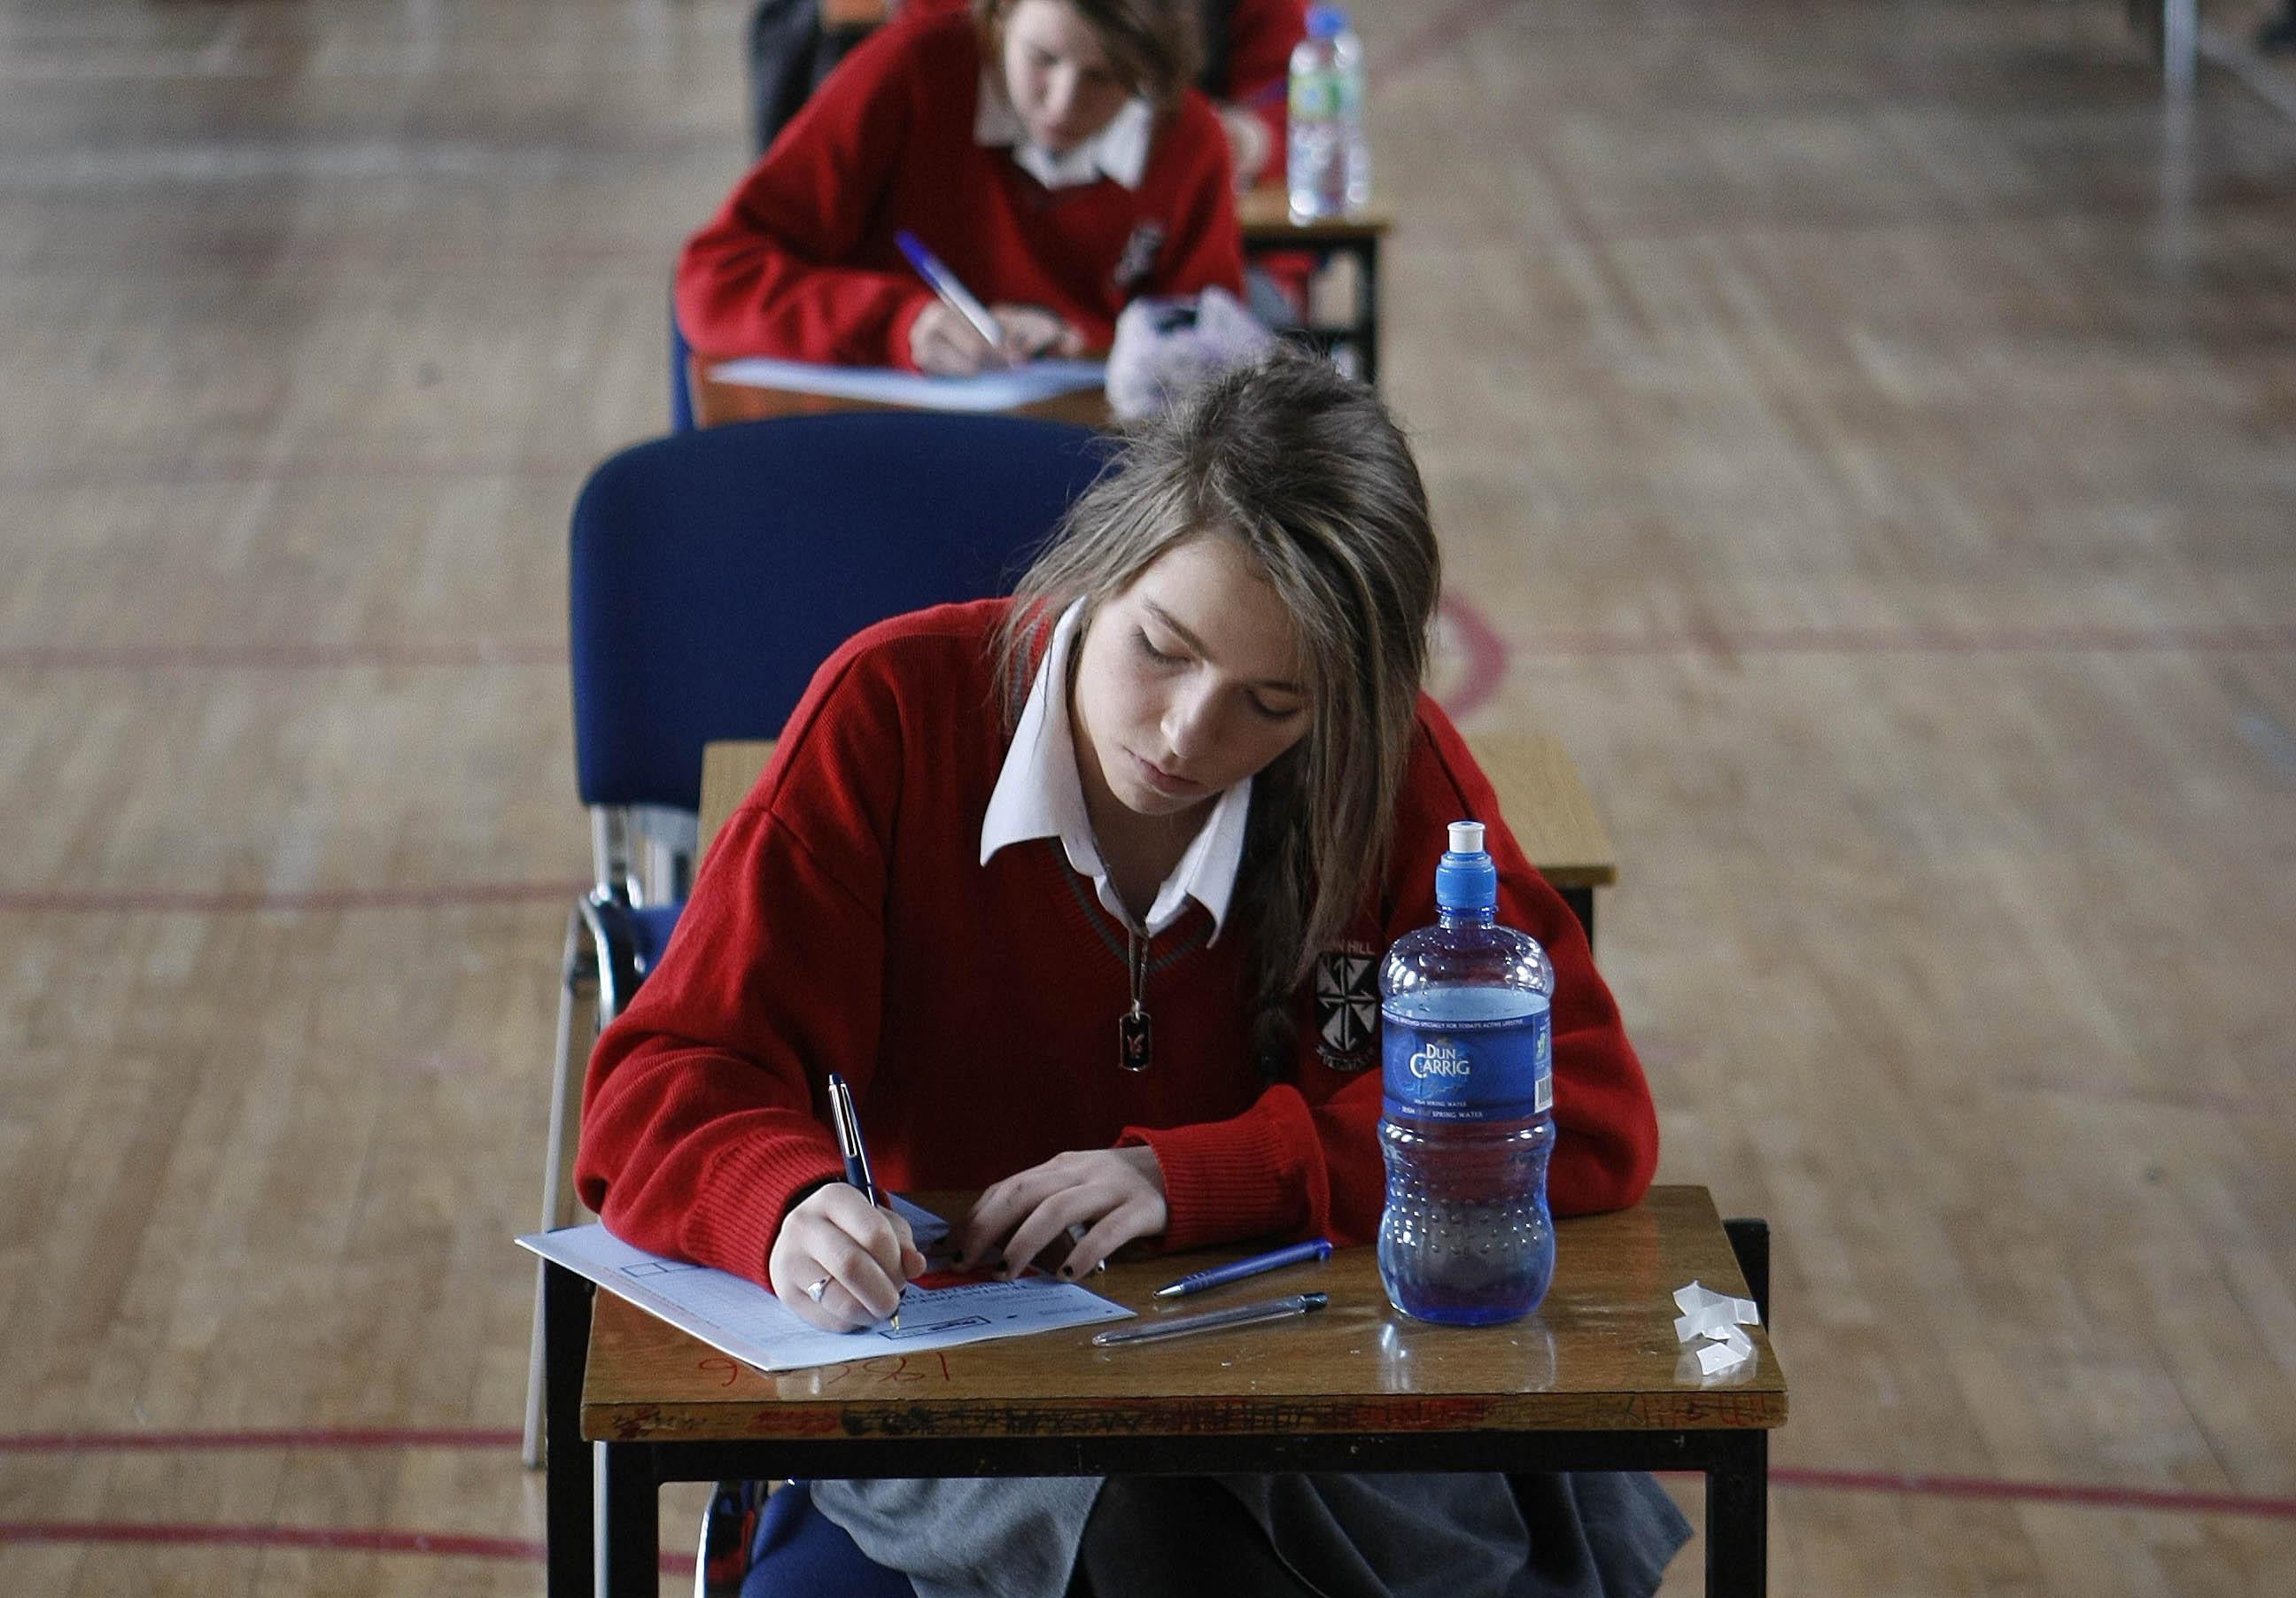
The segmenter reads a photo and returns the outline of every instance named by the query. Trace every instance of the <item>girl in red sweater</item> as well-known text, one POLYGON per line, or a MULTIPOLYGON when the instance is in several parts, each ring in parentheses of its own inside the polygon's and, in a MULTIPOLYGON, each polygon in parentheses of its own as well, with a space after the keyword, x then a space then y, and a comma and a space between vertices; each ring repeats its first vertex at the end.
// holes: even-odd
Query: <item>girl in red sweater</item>
MULTIPOLYGON (((1173 1250, 1245 1238, 1373 1240, 1383 1196, 1377 1036, 1345 979, 1402 932, 1433 921, 1432 875, 1449 820, 1482 818, 1501 876, 1500 919, 1538 936, 1554 961, 1553 1207, 1563 1214, 1631 1204, 1652 1175, 1657 1132, 1646 1086, 1575 918, 1523 859, 1464 743, 1420 687, 1439 567, 1411 453, 1374 395, 1306 356, 1282 355, 1208 383, 1141 435, 1085 496, 1010 601, 939 608, 870 628, 822 667, 758 783, 714 841, 668 952, 593 1054, 576 1176, 584 1200, 627 1241, 766 1282, 800 1317, 832 1329, 881 1322, 922 1262, 903 1222, 847 1184, 824 1113, 827 1073, 845 1076, 886 1185, 982 1190, 954 1230, 963 1259, 1083 1273, 1128 1243, 1173 1250), (1119 1053, 1119 1017, 1149 1019, 1145 1060, 1119 1053)), ((1284 1477, 821 1482, 775 1496, 775 1546, 754 1591, 1111 1597, 1193 1591, 1216 1569, 1224 1592, 1409 1592, 1433 1568, 1447 1595, 1648 1592, 1685 1528, 1646 1477, 1284 1477)))
POLYGON ((1224 132, 1208 101, 1189 85, 1198 52, 1195 15, 1187 0, 973 0, 970 15, 907 15, 857 46, 684 250, 676 283, 677 318, 691 346, 707 359, 757 355, 957 374, 1044 355, 1077 356, 1108 348, 1117 314, 1136 295, 1193 293, 1212 284, 1240 293, 1242 266, 1224 132), (913 233, 993 312, 1004 339, 995 346, 931 292, 895 242, 899 231, 913 233))

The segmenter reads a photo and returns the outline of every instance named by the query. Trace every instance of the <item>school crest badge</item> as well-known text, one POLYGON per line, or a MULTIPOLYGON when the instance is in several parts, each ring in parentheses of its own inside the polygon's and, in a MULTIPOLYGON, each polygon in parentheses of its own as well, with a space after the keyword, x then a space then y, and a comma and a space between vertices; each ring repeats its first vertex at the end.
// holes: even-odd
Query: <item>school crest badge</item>
POLYGON ((1325 951, 1317 957, 1315 979, 1315 1011, 1318 1053, 1328 1068, 1341 1072, 1359 1072, 1374 1062, 1378 1035, 1379 999, 1377 982, 1378 956, 1374 953, 1345 948, 1325 951))
POLYGON ((1118 291, 1128 293, 1149 277, 1161 247, 1167 237, 1167 231, 1161 223, 1154 220, 1144 220, 1136 225, 1125 242, 1111 276, 1112 283, 1118 291))

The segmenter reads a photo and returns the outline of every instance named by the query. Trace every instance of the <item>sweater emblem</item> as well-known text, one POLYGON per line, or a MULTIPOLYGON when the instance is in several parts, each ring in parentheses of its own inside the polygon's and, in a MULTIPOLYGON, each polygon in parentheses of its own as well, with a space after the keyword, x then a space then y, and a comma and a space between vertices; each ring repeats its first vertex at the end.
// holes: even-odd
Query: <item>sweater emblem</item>
POLYGON ((1375 1058, 1380 1010, 1377 975, 1381 953, 1374 946, 1352 942, 1340 948, 1324 951, 1316 957, 1314 984, 1317 1052, 1328 1069, 1353 1075, 1365 1069, 1375 1058))
POLYGON ((1119 292, 1127 293, 1148 279, 1153 268, 1156 258, 1168 235, 1162 223, 1152 218, 1137 223, 1125 242, 1111 276, 1113 286, 1119 292))

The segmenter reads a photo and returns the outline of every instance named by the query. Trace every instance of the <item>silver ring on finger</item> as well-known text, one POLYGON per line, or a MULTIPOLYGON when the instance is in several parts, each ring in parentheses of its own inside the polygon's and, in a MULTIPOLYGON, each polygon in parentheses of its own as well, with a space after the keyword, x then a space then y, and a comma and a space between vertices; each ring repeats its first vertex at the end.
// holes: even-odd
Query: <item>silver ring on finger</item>
POLYGON ((824 1275, 805 1286, 804 1290, 808 1299, 817 1304, 822 1302, 825 1292, 832 1279, 832 1275, 824 1275))

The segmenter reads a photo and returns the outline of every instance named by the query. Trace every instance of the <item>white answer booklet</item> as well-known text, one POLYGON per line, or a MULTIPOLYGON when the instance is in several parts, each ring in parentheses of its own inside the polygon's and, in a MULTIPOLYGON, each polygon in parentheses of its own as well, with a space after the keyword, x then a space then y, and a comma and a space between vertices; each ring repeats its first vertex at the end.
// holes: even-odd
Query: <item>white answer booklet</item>
POLYGON ((973 412, 1004 411, 1072 392, 1103 387, 1105 376, 1104 362, 1044 358, 1008 368, 991 368, 972 377, 933 377, 895 368, 845 366, 751 356, 717 364, 709 368, 709 377, 725 383, 784 389, 918 408, 973 412))
MULTIPOLYGON (((891 1352, 923 1352, 981 1341, 1128 1318, 1135 1313, 1072 1283, 1038 1272, 1007 1282, 975 1274, 932 1273, 907 1285, 901 1299, 898 1330, 887 1323, 841 1333, 818 1330, 790 1312, 766 1289, 727 1273, 649 1253, 617 1240, 600 1224, 518 1236, 519 1244, 584 1276, 734 1358, 771 1373, 857 1360, 891 1352)), ((909 1219, 922 1250, 948 1230, 941 1220, 897 1197, 893 1205, 909 1219)))

